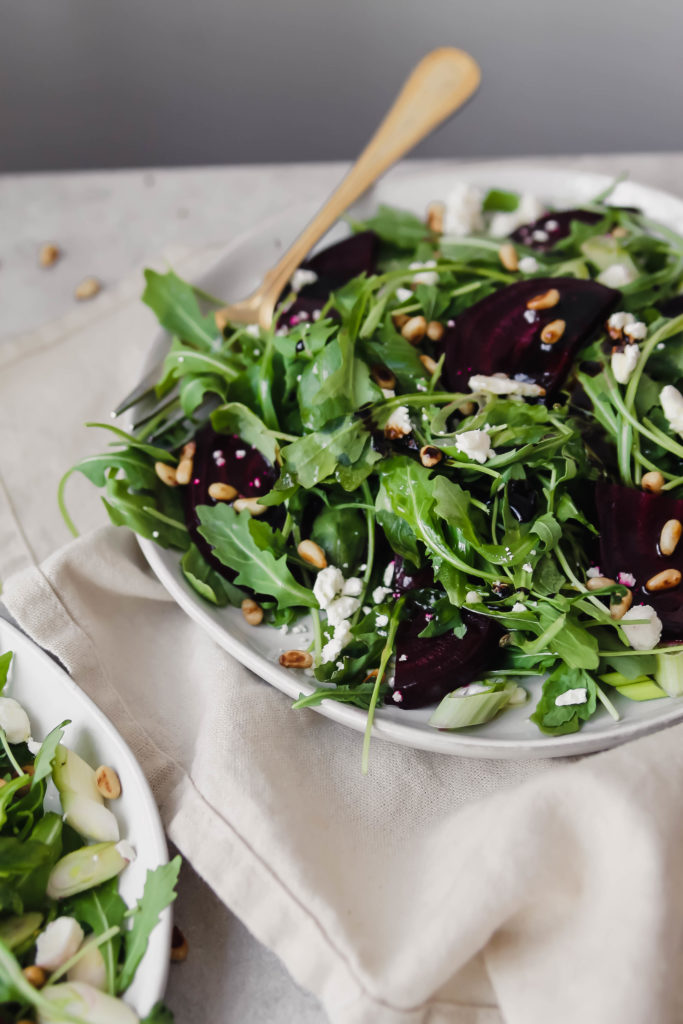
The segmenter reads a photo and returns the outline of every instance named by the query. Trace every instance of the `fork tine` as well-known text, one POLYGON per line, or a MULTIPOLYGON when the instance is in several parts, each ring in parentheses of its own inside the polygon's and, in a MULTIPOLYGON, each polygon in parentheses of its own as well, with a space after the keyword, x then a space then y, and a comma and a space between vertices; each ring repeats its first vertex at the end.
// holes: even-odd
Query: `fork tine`
POLYGON ((117 417, 141 401, 152 393, 159 379, 163 363, 159 362, 152 368, 132 390, 116 407, 113 411, 113 416, 117 417))

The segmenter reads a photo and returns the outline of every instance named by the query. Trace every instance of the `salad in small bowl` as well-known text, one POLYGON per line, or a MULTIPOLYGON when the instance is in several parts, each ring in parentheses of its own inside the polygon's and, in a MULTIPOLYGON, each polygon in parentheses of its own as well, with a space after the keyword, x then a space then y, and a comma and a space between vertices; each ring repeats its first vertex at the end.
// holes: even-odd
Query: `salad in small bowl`
POLYGON ((315 255, 294 275, 271 330, 227 324, 209 297, 173 275, 148 272, 144 298, 173 339, 155 383, 132 396, 134 431, 106 425, 116 436, 107 453, 86 458, 75 467, 100 487, 111 521, 180 554, 180 571, 205 602, 239 606, 250 627, 276 626, 291 640, 279 663, 309 682, 296 707, 336 702, 365 710, 369 737, 376 708, 384 704, 401 713, 430 706, 430 724, 437 730, 471 729, 520 706, 546 737, 567 736, 599 713, 619 718, 618 704, 683 694, 683 392, 683 238, 633 207, 611 204, 608 192, 564 209, 510 189, 478 189, 463 183, 421 215, 385 206, 352 226, 350 237, 315 255))
POLYGON ((84 1024, 171 1024, 172 1016, 161 1003, 170 950, 170 910, 180 865, 179 857, 168 863, 163 836, 150 792, 131 754, 110 725, 50 659, 4 621, 0 625, 3 643, 13 644, 0 658, 0 1017, 1 1021, 84 1024), (47 731, 44 722, 65 715, 47 731))

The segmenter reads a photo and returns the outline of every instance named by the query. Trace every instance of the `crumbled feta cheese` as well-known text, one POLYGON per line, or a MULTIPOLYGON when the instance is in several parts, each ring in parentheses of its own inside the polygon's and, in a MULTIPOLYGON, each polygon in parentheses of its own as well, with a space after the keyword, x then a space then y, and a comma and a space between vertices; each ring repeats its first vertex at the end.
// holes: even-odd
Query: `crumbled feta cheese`
POLYGON ((661 620, 652 606, 641 604, 630 608, 622 617, 619 624, 623 629, 628 640, 634 650, 651 650, 658 644, 661 638, 663 627, 661 620), (647 620, 639 624, 630 625, 631 620, 647 620))
POLYGON ((483 195, 480 189, 461 180, 455 184, 447 196, 445 202, 443 229, 444 235, 464 236, 483 229, 482 207, 483 195))
POLYGON ((337 660, 343 648, 349 643, 352 638, 351 629, 346 619, 335 626, 333 636, 323 647, 321 653, 321 658, 323 663, 329 663, 337 660))
POLYGON ((373 591, 372 598, 374 603, 379 604, 383 602, 385 598, 392 590, 388 587, 379 586, 373 591))
POLYGON ((31 735, 31 729, 28 715, 18 701, 8 697, 0 697, 0 726, 4 731, 10 745, 28 741, 31 735))
POLYGON ((602 572, 599 566, 594 566, 589 568, 586 574, 587 578, 594 578, 602 575, 602 572))
POLYGON ((389 621, 389 617, 385 614, 380 614, 376 616, 376 624, 379 628, 387 625, 389 621))
POLYGON ((334 599, 327 607, 327 619, 330 624, 334 626, 338 625, 356 612, 360 606, 360 602, 356 597, 348 596, 341 596, 334 599))
POLYGON ((246 457, 246 450, 240 449, 235 451, 235 458, 239 460, 240 460, 246 457))
POLYGON ((475 591, 468 591, 465 598, 465 602, 468 604, 472 604, 479 603, 480 599, 480 595, 475 591))
POLYGON ((401 692, 399 691, 394 691, 392 695, 392 700, 397 703, 401 703, 403 700, 403 696, 401 692))
POLYGON ((382 394, 385 399, 394 398, 395 396, 395 390, 387 388, 381 388, 382 394))
POLYGON ((407 655, 404 653, 399 656, 398 661, 401 662, 407 661, 407 655))
POLYGON ((568 706, 586 704, 588 697, 588 693, 587 688, 570 689, 558 695, 555 701, 555 706, 568 706))
POLYGON ((63 916, 57 918, 50 922, 38 936, 36 942, 35 964, 50 972, 55 971, 70 959, 78 950, 84 938, 84 932, 77 920, 72 917, 63 916))
POLYGON ((423 262, 416 261, 409 264, 409 269, 421 271, 413 276, 412 281, 413 284, 436 285, 439 283, 439 274, 433 269, 437 265, 435 259, 423 262))
POLYGON ((683 396, 679 390, 673 385, 667 385, 660 391, 660 401, 664 414, 673 430, 683 436, 683 396))
POLYGON ((534 274, 538 269, 538 262, 536 258, 532 256, 524 256, 519 260, 518 267, 521 272, 525 274, 534 274))
POLYGON ((291 630, 293 634, 299 634, 308 633, 308 627, 304 624, 297 624, 291 630))
POLYGON ((258 324, 248 324, 244 329, 245 333, 251 337, 258 338, 259 336, 259 328, 258 324))
POLYGON ((634 323, 628 324, 623 328, 623 333, 633 341, 641 341, 645 339, 647 335, 647 325, 641 321, 635 321, 634 323))
POLYGON ((394 576, 395 568, 395 563, 392 559, 392 561, 388 563, 384 571, 383 576, 383 583, 385 587, 389 587, 392 582, 394 576))
POLYGON ((526 605, 521 602, 516 602, 512 607, 512 612, 519 613, 527 611, 526 605))
POLYGON ((537 311, 532 309, 526 309, 523 314, 525 320, 529 323, 536 323, 539 319, 539 315, 537 311))
POLYGON ((364 615, 369 615, 372 610, 372 609, 369 605, 365 605, 364 607, 363 605, 362 611, 364 615))
POLYGON ((342 596, 359 597, 363 589, 363 580, 358 577, 350 577, 344 581, 342 588, 342 596))
POLYGON ((615 331, 623 331, 625 327, 634 324, 636 321, 633 314, 623 311, 617 311, 608 318, 607 326, 615 331))
POLYGON ((599 275, 597 279, 599 283, 611 288, 621 288, 631 283, 634 279, 634 274, 629 268, 620 263, 616 263, 609 266, 603 271, 599 275))
POLYGON ((559 222, 553 219, 545 221, 545 226, 547 231, 551 232, 556 231, 559 227, 559 222))
POLYGON ((495 451, 491 448, 490 437, 488 433, 484 430, 471 430, 456 434, 455 439, 456 449, 475 461, 480 464, 484 464, 488 458, 495 456, 495 451))
POLYGON ((339 671, 343 671, 344 667, 344 663, 343 660, 339 660, 341 661, 337 661, 335 666, 338 672, 339 671))
POLYGON ((622 585, 629 587, 634 587, 636 582, 635 576, 633 574, 626 572, 619 572, 617 575, 617 582, 622 585))
POLYGON ((341 593, 344 583, 344 579, 341 570, 334 566, 328 566, 318 572, 313 589, 313 593, 321 609, 325 610, 336 597, 341 593))
POLYGON ((522 567, 523 571, 530 573, 533 572, 533 567, 531 563, 527 562, 528 563, 524 563, 522 567))
POLYGON ((532 194, 526 193, 521 196, 517 209, 509 212, 497 212, 492 216, 488 232, 494 237, 501 238, 511 234, 520 226, 533 222, 540 218, 544 212, 545 208, 541 202, 532 194))
POLYGON ((396 298, 398 299, 399 303, 403 303, 408 301, 413 298, 413 293, 410 289, 403 287, 397 287, 395 291, 396 298))
POLYGON ((290 286, 293 291, 297 293, 303 288, 308 285, 317 282, 318 278, 317 274, 311 270, 299 268, 293 274, 290 281, 290 286))
POLYGON ((533 397, 545 395, 545 389, 536 384, 512 379, 505 375, 491 375, 475 374, 468 381, 468 386, 471 391, 496 395, 517 395, 533 397))
POLYGON ((544 243, 548 241, 549 237, 548 232, 542 229, 535 229, 532 233, 532 237, 533 241, 540 243, 544 243))
POLYGON ((412 425, 410 420, 409 411, 406 406, 399 406, 390 416, 386 422, 384 428, 385 436, 391 439, 396 439, 408 435, 412 430, 412 425))
POLYGON ((630 344, 625 346, 623 350, 618 350, 611 353, 611 367, 615 378, 618 383, 624 385, 628 383, 638 363, 640 355, 640 347, 636 344, 630 344))
POLYGON ((131 864, 135 860, 137 855, 134 847, 126 840, 121 840, 116 844, 115 848, 120 855, 131 864))

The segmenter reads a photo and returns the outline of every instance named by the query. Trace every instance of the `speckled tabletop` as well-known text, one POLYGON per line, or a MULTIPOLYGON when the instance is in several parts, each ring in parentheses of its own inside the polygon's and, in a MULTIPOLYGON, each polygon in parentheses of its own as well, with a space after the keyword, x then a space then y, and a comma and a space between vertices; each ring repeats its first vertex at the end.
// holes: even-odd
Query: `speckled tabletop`
MULTIPOLYGON (((86 276, 96 276, 106 289, 115 286, 135 268, 175 245, 188 251, 216 249, 283 207, 319 196, 321 203, 340 178, 344 167, 338 164, 250 166, 0 176, 0 344, 66 314, 74 305, 73 289, 86 276), (53 241, 64 250, 64 258, 48 273, 38 267, 37 254, 42 242, 53 241)), ((185 864, 175 916, 188 939, 191 952, 185 964, 173 966, 167 1000, 180 1024, 200 1019, 235 1024, 323 1024, 326 1018, 315 999, 297 987, 276 958, 256 941, 185 864)), ((544 163, 617 175, 626 170, 633 179, 683 196, 683 154, 614 154, 594 156, 543 158, 544 163)))

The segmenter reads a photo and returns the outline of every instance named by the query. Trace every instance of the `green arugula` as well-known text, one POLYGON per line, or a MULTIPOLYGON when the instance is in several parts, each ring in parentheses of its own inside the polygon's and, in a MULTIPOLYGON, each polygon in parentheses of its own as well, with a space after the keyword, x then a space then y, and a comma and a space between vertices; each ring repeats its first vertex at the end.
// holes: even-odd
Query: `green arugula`
POLYGON ((129 914, 132 924, 126 936, 125 949, 125 956, 118 979, 117 992, 124 992, 132 981, 138 966, 146 950, 149 937, 158 923, 160 915, 176 898, 175 888, 177 883, 181 865, 181 858, 177 856, 168 863, 147 872, 143 895, 129 914))

